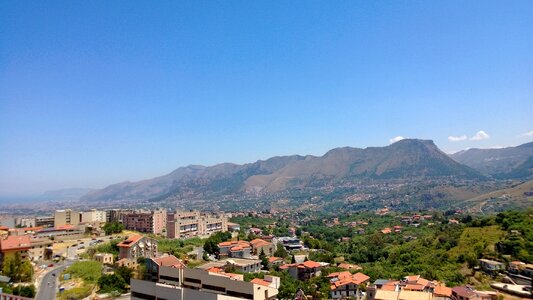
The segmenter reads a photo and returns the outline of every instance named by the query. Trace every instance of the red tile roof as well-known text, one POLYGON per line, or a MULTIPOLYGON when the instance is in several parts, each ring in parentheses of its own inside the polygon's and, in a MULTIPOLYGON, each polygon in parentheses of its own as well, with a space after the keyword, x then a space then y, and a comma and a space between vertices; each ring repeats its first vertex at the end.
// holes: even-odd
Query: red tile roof
POLYGON ((282 269, 286 269, 290 267, 305 268, 316 268, 321 267, 321 264, 317 263, 319 262, 310 261, 306 261, 302 263, 295 263, 281 266, 280 268, 282 269))
POLYGON ((31 240, 29 236, 25 235, 21 236, 8 236, 7 238, 0 241, 0 248, 2 252, 12 250, 26 250, 30 249, 31 245, 31 240))
POLYGON ((451 297, 452 293, 452 289, 448 287, 440 285, 438 286, 436 286, 434 290, 434 294, 437 296, 440 296, 451 297))
POLYGON ((171 267, 182 269, 186 266, 176 257, 172 255, 167 255, 169 256, 158 257, 160 258, 154 258, 153 261, 160 266, 171 267))
POLYGON ((422 291, 424 290, 424 286, 417 284, 408 284, 403 288, 406 290, 418 291, 422 291))
POLYGON ((270 286, 271 283, 262 279, 258 278, 255 278, 249 282, 252 282, 250 283, 262 285, 265 286, 270 286))
POLYGON ((352 275, 348 272, 339 272, 337 278, 340 280, 333 282, 333 283, 330 288, 333 290, 338 288, 339 287, 349 284, 359 285, 369 280, 371 278, 370 277, 362 273, 357 273, 353 275, 352 275))
POLYGON ((270 263, 281 260, 283 260, 282 258, 276 257, 271 257, 268 259, 269 263, 270 263))
POLYGON ((317 263, 319 262, 312 261, 308 260, 310 261, 306 261, 302 263, 306 268, 316 268, 321 267, 321 264, 317 263))
POLYGON ((250 242, 250 243, 254 248, 266 246, 273 244, 271 243, 261 239, 255 239, 250 242))
POLYGON ((116 246, 121 247, 126 247, 128 248, 132 246, 138 242, 139 240, 143 238, 143 236, 138 234, 133 234, 135 235, 132 235, 127 239, 123 241, 116 246))

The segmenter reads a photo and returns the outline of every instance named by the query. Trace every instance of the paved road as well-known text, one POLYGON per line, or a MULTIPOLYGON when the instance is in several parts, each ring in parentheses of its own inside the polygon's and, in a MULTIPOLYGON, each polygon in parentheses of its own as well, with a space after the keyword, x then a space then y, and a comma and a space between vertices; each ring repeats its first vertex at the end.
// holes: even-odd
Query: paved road
POLYGON ((56 299, 56 294, 58 290, 57 286, 58 282, 58 277, 64 269, 73 264, 73 261, 66 261, 61 265, 52 269, 45 274, 41 281, 37 294, 35 298, 37 300, 52 300, 56 299))

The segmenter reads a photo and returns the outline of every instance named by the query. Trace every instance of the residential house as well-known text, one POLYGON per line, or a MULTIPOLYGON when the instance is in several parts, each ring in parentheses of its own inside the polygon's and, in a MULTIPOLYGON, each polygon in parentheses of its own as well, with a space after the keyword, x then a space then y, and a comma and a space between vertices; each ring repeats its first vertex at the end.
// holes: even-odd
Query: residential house
POLYGON ((491 300, 491 295, 476 290, 469 286, 458 286, 452 288, 452 299, 455 300, 491 300))
POLYGON ((125 258, 135 260, 140 257, 151 258, 157 256, 157 240, 137 234, 133 234, 125 240, 121 242, 117 245, 119 248, 119 259, 125 258))
POLYGON ((226 271, 233 269, 243 273, 255 273, 261 271, 261 260, 249 259, 231 258, 227 258, 229 259, 225 259, 217 261, 209 262, 197 267, 201 269, 208 270, 214 267, 223 269, 226 271))
POLYGON ((106 264, 111 265, 114 263, 114 259, 112 254, 106 253, 99 253, 94 256, 94 260, 95 260, 103 264, 106 264))
POLYGON ((155 281, 159 280, 158 275, 161 267, 166 267, 182 269, 185 268, 184 263, 179 259, 173 255, 166 255, 156 258, 150 258, 146 260, 146 264, 147 276, 150 277, 155 281))
POLYGON ((255 255, 260 255, 262 251, 264 254, 268 256, 272 256, 273 255, 275 251, 275 247, 273 243, 265 241, 266 240, 260 239, 255 239, 250 242, 250 244, 252 248, 252 253, 255 255))
POLYGON ((52 245, 53 247, 53 241, 48 238, 31 237, 30 242, 31 246, 29 250, 29 257, 31 261, 37 262, 52 259, 53 253, 52 245))
POLYGON ((280 265, 284 264, 284 259, 279 257, 269 257, 268 260, 269 261, 269 265, 274 266, 276 265, 280 265))
POLYGON ((505 271, 505 264, 501 262, 491 260, 487 259, 479 259, 479 263, 482 270, 487 273, 491 275, 495 275, 499 273, 501 271, 505 271))
POLYGON ((331 285, 330 288, 331 289, 330 294, 331 298, 334 299, 357 298, 362 296, 360 289, 360 285, 364 285, 368 284, 370 277, 362 273, 351 274, 349 271, 343 271, 341 272, 336 272, 332 273, 327 276, 330 280, 331 285))
POLYGON ((29 251, 31 248, 31 241, 30 237, 26 235, 20 236, 8 236, 4 239, 0 240, 0 262, 2 267, 4 262, 8 258, 13 259, 17 253, 19 254, 21 259, 24 260, 29 259, 29 251))
POLYGON ((252 252, 252 247, 250 243, 246 241, 229 241, 223 242, 218 244, 219 250, 219 256, 223 258, 227 257, 234 258, 251 258, 252 252))
POLYGON ((283 270, 287 269, 289 273, 293 278, 298 280, 305 281, 317 276, 320 276, 323 265, 317 262, 313 261, 304 261, 306 262, 283 265, 279 268, 283 270))

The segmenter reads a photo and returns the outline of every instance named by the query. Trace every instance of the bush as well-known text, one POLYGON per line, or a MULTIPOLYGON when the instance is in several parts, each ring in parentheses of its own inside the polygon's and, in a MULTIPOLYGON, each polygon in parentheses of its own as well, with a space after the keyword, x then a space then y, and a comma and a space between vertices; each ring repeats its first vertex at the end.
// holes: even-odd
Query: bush
POLYGON ((98 281, 98 284, 100 288, 100 292, 104 293, 108 293, 116 291, 120 293, 122 293, 126 291, 126 283, 124 279, 120 275, 116 274, 107 274, 101 276, 98 281))

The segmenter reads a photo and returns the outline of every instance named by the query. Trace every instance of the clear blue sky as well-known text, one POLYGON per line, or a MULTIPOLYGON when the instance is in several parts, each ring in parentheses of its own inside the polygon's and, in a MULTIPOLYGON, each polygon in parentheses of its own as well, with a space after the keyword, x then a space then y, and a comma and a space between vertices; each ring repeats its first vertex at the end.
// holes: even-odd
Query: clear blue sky
POLYGON ((138 180, 164 174, 180 166, 191 164, 240 163, 286 154, 322 154, 329 149, 340 146, 383 146, 396 136, 432 139, 447 153, 466 148, 517 145, 533 139, 533 2, 529 1, 176 1, 161 2, 121 1, 3 1, 0 10, 0 195, 36 194, 45 190, 72 187, 99 187, 126 180, 138 180), (480 131, 484 131, 479 140, 469 140, 480 131), (460 140, 451 143, 450 136, 460 140))

